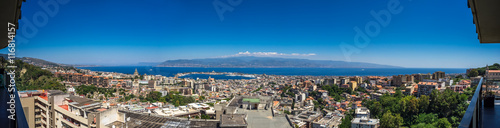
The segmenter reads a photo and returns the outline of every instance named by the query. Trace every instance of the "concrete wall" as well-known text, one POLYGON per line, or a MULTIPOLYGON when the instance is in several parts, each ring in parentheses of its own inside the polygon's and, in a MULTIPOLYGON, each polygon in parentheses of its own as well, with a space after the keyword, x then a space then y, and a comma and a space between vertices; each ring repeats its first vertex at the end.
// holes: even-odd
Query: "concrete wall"
POLYGON ((120 120, 118 113, 118 109, 116 108, 111 108, 107 110, 99 113, 99 123, 100 127, 105 127, 106 124, 108 124, 112 123, 117 120, 120 120))
POLYGON ((63 102, 64 98, 69 97, 69 94, 64 94, 60 95, 55 95, 51 96, 51 101, 53 102, 50 102, 56 106, 61 105, 63 105, 63 102))
POLYGON ((34 122, 35 117, 34 102, 34 97, 27 97, 25 98, 20 98, 20 99, 23 109, 27 122, 30 128, 34 128, 35 126, 35 120, 34 122))

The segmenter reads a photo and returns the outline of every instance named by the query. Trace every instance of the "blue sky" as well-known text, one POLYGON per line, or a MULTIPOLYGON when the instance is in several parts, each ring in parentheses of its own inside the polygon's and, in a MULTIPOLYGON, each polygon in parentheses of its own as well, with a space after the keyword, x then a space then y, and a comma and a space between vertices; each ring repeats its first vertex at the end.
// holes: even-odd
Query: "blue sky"
MULTIPOLYGON (((500 61, 500 44, 480 44, 477 38, 475 26, 472 22, 472 15, 466 0, 393 0, 372 1, 360 0, 339 1, 335 0, 317 0, 313 1, 295 0, 241 0, 241 3, 230 3, 226 0, 146 0, 142 1, 130 0, 69 0, 69 3, 57 3, 57 11, 52 13, 47 11, 36 1, 28 1, 23 4, 22 10, 23 16, 18 33, 17 55, 22 56, 39 58, 59 63, 76 64, 125 65, 141 62, 161 62, 166 60, 237 56, 244 55, 301 58, 320 60, 334 60, 375 63, 407 67, 432 68, 466 68, 482 66, 500 61), (369 36, 370 42, 365 45, 357 45, 353 42, 357 34, 353 28, 358 27, 363 31, 370 22, 378 23, 380 29, 370 28, 372 30, 380 30, 374 37, 369 36), (377 13, 389 10, 388 3, 394 6, 394 2, 399 2, 399 13, 395 14, 390 13, 391 21, 383 26, 370 14, 371 10, 377 13), (222 13, 223 21, 214 6, 214 1, 231 10, 222 13), (341 42, 355 48, 356 53, 348 54, 341 49, 346 47, 341 42), (37 33, 33 32, 31 28, 37 28, 37 33)), ((2 53, 8 52, 3 48, 2 53)), ((48 8, 53 10, 54 6, 48 8)))

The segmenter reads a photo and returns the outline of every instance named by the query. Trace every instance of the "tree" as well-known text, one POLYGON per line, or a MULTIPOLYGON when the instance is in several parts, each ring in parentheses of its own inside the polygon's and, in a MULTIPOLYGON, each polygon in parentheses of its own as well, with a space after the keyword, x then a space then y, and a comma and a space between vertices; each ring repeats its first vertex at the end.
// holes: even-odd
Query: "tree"
POLYGON ((290 111, 286 110, 284 110, 284 113, 290 115, 292 113, 290 111))
POLYGON ((479 73, 477 69, 473 69, 469 72, 470 73, 466 75, 469 77, 475 77, 479 75, 479 73))
POLYGON ((342 122, 339 126, 339 128, 350 128, 351 126, 351 121, 354 117, 354 110, 351 109, 349 112, 347 112, 344 118, 343 120, 342 118, 342 122))
POLYGON ((435 126, 438 128, 451 128, 451 123, 445 118, 440 118, 437 122, 435 126))
POLYGON ((180 105, 179 101, 176 101, 174 105, 177 107, 180 106, 180 105))
POLYGON ((166 97, 160 97, 158 101, 160 102, 164 102, 163 103, 167 102, 165 98, 166 97))
POLYGON ((431 124, 437 121, 438 119, 438 115, 434 113, 421 113, 423 114, 419 114, 416 120, 416 122, 417 124, 422 123, 427 124, 431 124))
POLYGON ((202 114, 201 117, 201 119, 211 119, 211 117, 205 114, 202 114))
POLYGON ((394 95, 396 98, 401 99, 403 96, 402 92, 400 91, 402 90, 396 90, 395 94, 394 95))
POLYGON ((416 125, 412 125, 411 128, 435 128, 435 126, 431 124, 421 123, 420 123, 416 125))
POLYGON ((374 102, 373 104, 368 107, 371 112, 371 115, 376 118, 381 118, 383 113, 383 106, 379 103, 381 102, 374 102))
POLYGON ((385 113, 380 120, 381 128, 395 128, 400 127, 403 123, 403 118, 398 114, 393 115, 391 112, 392 111, 389 111, 385 113))
POLYGON ((400 103, 401 113, 403 116, 405 121, 404 122, 409 125, 413 124, 414 119, 415 115, 417 115, 419 111, 418 101, 419 100, 412 96, 407 96, 402 99, 401 99, 400 103))
POLYGON ((421 95, 419 99, 419 106, 418 104, 420 112, 423 113, 427 112, 429 104, 429 97, 426 95, 421 95))
POLYGON ((161 93, 157 91, 153 91, 151 92, 146 96, 146 100, 151 102, 155 102, 160 100, 161 94, 161 93))

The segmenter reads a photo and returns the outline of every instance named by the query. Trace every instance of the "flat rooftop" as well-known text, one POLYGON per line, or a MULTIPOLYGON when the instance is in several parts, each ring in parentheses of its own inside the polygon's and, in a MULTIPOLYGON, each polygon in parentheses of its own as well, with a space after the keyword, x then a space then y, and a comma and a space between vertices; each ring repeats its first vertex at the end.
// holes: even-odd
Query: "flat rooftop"
POLYGON ((95 101, 85 98, 83 98, 76 96, 71 95, 67 98, 73 102, 69 103, 71 104, 78 107, 92 106, 95 105, 100 104, 100 102, 95 101))
POLYGON ((379 119, 373 119, 359 118, 355 118, 350 122, 353 123, 362 124, 375 125, 379 123, 379 119))
POLYGON ((246 126, 248 125, 246 119, 246 114, 225 114, 221 116, 221 122, 220 126, 223 127, 231 127, 246 126))
POLYGON ((243 98, 242 101, 245 102, 256 103, 260 103, 260 99, 248 98, 243 98))
POLYGON ((287 120, 285 116, 275 116, 273 117, 271 110, 251 110, 242 109, 238 110, 240 111, 247 114, 247 118, 248 126, 247 128, 291 128, 291 127, 287 120))
POLYGON ((131 118, 129 119, 131 120, 126 122, 129 128, 155 128, 166 127, 170 128, 171 127, 175 128, 194 127, 217 127, 217 123, 220 121, 214 120, 200 120, 192 119, 188 120, 187 118, 167 117, 161 116, 156 116, 152 114, 147 114, 137 113, 126 111, 119 110, 120 113, 125 113, 126 117, 127 118, 131 118))

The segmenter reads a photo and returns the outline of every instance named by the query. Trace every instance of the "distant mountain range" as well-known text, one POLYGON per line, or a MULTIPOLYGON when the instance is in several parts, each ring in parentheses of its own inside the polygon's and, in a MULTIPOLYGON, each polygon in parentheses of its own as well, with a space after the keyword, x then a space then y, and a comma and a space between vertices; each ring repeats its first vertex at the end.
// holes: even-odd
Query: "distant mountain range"
POLYGON ((186 59, 172 60, 168 60, 156 66, 161 67, 220 67, 255 68, 402 68, 402 67, 387 65, 383 65, 370 63, 356 62, 337 61, 323 60, 295 59, 289 58, 282 58, 260 57, 250 57, 238 57, 218 58, 196 59, 192 59, 188 60, 186 59))
MULTIPOLYGON (((146 66, 169 67, 216 67, 239 68, 403 68, 397 66, 385 65, 369 63, 357 62, 336 61, 324 60, 315 60, 303 59, 283 58, 260 57, 245 56, 247 57, 237 57, 217 58, 195 59, 190 59, 168 60, 164 62, 139 62, 136 66, 146 66)), ((100 65, 87 65, 67 64, 63 64, 47 61, 42 59, 27 57, 20 58, 15 58, 36 66, 45 67, 52 67, 56 66, 65 67, 97 67, 100 65)), ((7 58, 7 54, 0 54, 1 57, 7 58)))
MULTIPOLYGON (((45 67, 57 67, 55 66, 62 67, 69 67, 69 65, 61 64, 48 61, 36 58, 26 57, 21 57, 23 58, 16 57, 15 60, 20 60, 26 63, 28 63, 36 66, 45 67)), ((2 57, 7 60, 8 59, 8 55, 6 54, 0 54, 0 57, 2 57)))
MULTIPOLYGON (((64 64, 52 62, 41 59, 29 57, 16 57, 15 60, 20 60, 26 63, 28 63, 36 66, 43 67, 84 67, 99 66, 97 65, 86 65, 68 64, 64 64)), ((0 57, 2 57, 6 59, 8 58, 8 55, 6 54, 0 54, 0 57)))

